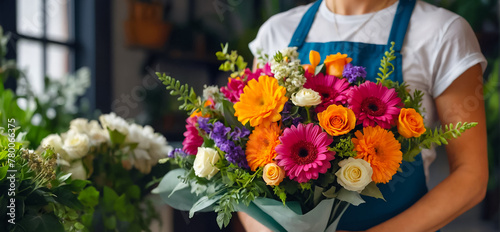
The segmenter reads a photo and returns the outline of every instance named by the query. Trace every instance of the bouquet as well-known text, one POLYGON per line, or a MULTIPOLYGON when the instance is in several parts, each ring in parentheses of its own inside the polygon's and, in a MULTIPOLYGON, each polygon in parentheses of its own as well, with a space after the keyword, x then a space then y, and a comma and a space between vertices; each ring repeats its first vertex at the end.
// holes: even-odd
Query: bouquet
POLYGON ((356 206, 365 202, 361 195, 384 199, 377 185, 388 183, 398 171, 403 160, 411 162, 423 148, 429 148, 434 143, 439 145, 476 125, 476 123, 460 123, 433 130, 424 127, 421 104, 423 93, 417 90, 409 92, 405 83, 399 83, 388 79, 394 70, 391 61, 395 59, 393 47, 383 55, 379 74, 367 73, 363 67, 353 65, 347 54, 330 54, 320 65, 320 54, 314 51, 309 54, 310 64, 302 65, 295 48, 288 48, 280 52, 254 72, 246 68, 246 64, 236 51, 228 52, 227 44, 217 55, 218 59, 226 61, 219 68, 224 71, 232 71, 227 86, 219 88, 212 86, 205 87, 201 98, 191 88, 164 74, 157 74, 173 95, 178 95, 183 104, 180 108, 187 111, 189 115, 182 149, 178 148, 170 152, 168 160, 180 167, 168 173, 154 192, 161 194, 163 200, 174 208, 190 211, 190 216, 199 211, 214 211, 218 213, 217 222, 220 227, 227 226, 234 211, 244 211, 274 231, 335 231, 338 222, 349 205, 356 206), (375 82, 366 80, 367 75, 378 75, 375 82))
POLYGON ((93 197, 92 203, 81 212, 82 224, 89 230, 106 230, 149 231, 149 225, 153 219, 158 219, 156 212, 151 202, 144 202, 144 196, 148 193, 147 189, 148 175, 161 158, 165 158, 172 149, 168 144, 164 136, 155 132, 151 126, 141 126, 134 123, 130 123, 115 114, 100 115, 99 121, 78 118, 71 121, 69 130, 61 135, 55 134, 49 135, 41 141, 42 147, 51 147, 58 155, 58 168, 70 175, 73 180, 89 180, 92 192, 87 193, 93 197))

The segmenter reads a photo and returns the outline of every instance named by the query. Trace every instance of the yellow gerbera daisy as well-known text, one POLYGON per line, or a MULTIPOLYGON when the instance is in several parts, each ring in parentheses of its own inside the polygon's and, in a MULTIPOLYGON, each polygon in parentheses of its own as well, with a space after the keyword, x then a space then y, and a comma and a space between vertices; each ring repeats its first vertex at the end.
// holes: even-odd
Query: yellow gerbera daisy
POLYGON ((246 150, 245 152, 248 163, 252 171, 255 171, 258 167, 262 167, 269 163, 273 162, 273 160, 277 154, 275 147, 280 144, 279 136, 281 135, 281 130, 277 123, 272 123, 271 126, 267 126, 261 125, 257 126, 252 132, 246 145, 246 150))
POLYGON ((372 180, 377 183, 386 183, 390 181, 400 166, 402 159, 401 145, 395 138, 392 132, 384 129, 377 125, 375 128, 370 126, 363 128, 363 133, 360 131, 356 131, 355 134, 356 138, 352 138, 352 142, 354 143, 357 154, 356 158, 360 158, 370 163, 373 170, 372 180))
POLYGON ((249 81, 243 90, 243 92, 240 96, 240 101, 234 104, 235 115, 242 124, 249 122, 252 127, 255 127, 261 124, 268 125, 272 122, 280 121, 281 117, 280 113, 283 109, 284 105, 289 99, 285 96, 286 88, 279 85, 277 80, 275 78, 267 76, 261 76, 258 81, 254 79, 249 81))

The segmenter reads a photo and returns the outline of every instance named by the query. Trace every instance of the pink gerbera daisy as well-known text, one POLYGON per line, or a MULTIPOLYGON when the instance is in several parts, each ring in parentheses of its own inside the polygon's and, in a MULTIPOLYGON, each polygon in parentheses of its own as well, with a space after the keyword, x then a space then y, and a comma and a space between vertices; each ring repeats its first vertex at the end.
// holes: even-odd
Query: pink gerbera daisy
POLYGON ((401 100, 394 89, 389 89, 381 84, 377 84, 367 81, 366 82, 358 86, 353 87, 349 94, 348 105, 353 111, 357 119, 357 124, 363 124, 363 127, 371 126, 373 127, 377 125, 385 129, 389 129, 395 122, 400 112, 401 100))
POLYGON ((280 138, 281 144, 275 147, 275 149, 278 154, 275 158, 279 166, 284 168, 287 176, 291 179, 301 183, 309 181, 311 179, 317 179, 320 173, 325 173, 331 166, 330 161, 334 159, 335 152, 329 151, 328 147, 333 141, 326 132, 322 132, 321 127, 312 123, 305 126, 301 123, 296 127, 292 125, 290 128, 286 128, 280 138))
POLYGON ((329 106, 333 104, 340 105, 346 104, 347 100, 347 96, 350 89, 349 82, 345 79, 340 79, 332 75, 324 75, 323 73, 319 73, 319 74, 315 76, 311 75, 306 75, 307 80, 305 84, 304 83, 304 88, 308 88, 313 90, 317 92, 321 95, 322 103, 318 105, 315 109, 317 113, 321 112, 329 106))
POLYGON ((231 78, 228 78, 228 82, 227 87, 221 87, 220 90, 224 95, 230 102, 235 103, 239 101, 239 96, 240 98, 241 93, 243 93, 243 88, 245 87, 246 83, 238 77, 234 78, 229 77, 231 78))
POLYGON ((197 122, 197 116, 193 116, 195 117, 190 117, 185 121, 187 122, 186 126, 186 130, 183 134, 185 138, 182 144, 183 144, 183 150, 188 154, 192 155, 196 155, 199 147, 204 143, 203 139, 199 134, 198 130, 195 125, 197 122))

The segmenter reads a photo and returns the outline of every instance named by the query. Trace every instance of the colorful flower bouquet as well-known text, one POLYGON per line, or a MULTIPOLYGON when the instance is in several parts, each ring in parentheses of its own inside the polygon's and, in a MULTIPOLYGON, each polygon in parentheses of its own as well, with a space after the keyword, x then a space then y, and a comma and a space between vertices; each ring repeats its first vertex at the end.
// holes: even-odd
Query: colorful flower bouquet
POLYGON ((87 230, 112 231, 150 231, 149 226, 152 220, 159 219, 151 202, 146 202, 144 197, 148 192, 146 185, 148 181, 148 175, 161 158, 165 158, 172 149, 168 144, 164 136, 155 132, 151 126, 142 126, 128 122, 115 114, 101 114, 99 121, 80 118, 72 120, 68 131, 61 134, 52 134, 43 139, 41 143, 42 147, 51 147, 58 155, 57 163, 59 169, 66 173, 71 173, 72 180, 90 180, 93 199, 93 203, 83 209, 81 214, 82 224, 87 230))
POLYGON ((407 85, 389 80, 394 68, 391 62, 395 57, 392 48, 384 54, 376 82, 366 80, 367 75, 377 75, 365 71, 364 67, 354 66, 347 54, 328 55, 321 65, 319 52, 311 51, 309 65, 302 65, 295 48, 288 48, 280 52, 254 72, 250 71, 241 57, 234 51, 228 53, 227 45, 216 54, 219 60, 226 60, 219 69, 232 72, 227 85, 219 89, 213 86, 205 87, 202 98, 197 96, 193 89, 166 75, 157 74, 173 95, 178 95, 183 104, 180 108, 189 112, 182 149, 176 149, 169 154, 169 160, 181 167, 168 173, 154 192, 161 194, 163 200, 174 208, 190 211, 190 216, 199 211, 214 211, 218 213, 217 220, 220 227, 227 226, 234 211, 244 211, 274 231, 334 231, 339 220, 346 208, 351 204, 356 206, 365 202, 360 195, 384 199, 376 184, 387 184, 398 171, 403 160, 411 162, 423 148, 429 148, 434 143, 439 145, 476 125, 475 123, 461 123, 434 130, 426 129, 421 114, 422 93, 416 90, 411 93, 407 90, 407 85))

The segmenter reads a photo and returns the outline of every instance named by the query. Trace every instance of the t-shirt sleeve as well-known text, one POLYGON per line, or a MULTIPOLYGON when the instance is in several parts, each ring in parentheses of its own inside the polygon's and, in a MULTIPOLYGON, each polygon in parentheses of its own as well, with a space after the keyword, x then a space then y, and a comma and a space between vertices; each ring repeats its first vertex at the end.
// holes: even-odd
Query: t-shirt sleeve
POLYGON ((270 47, 269 42, 270 44, 269 36, 271 32, 271 28, 270 21, 268 20, 261 26, 259 30, 255 39, 249 43, 249 48, 255 58, 256 57, 258 56, 258 52, 260 49, 263 53, 267 54, 269 52, 268 49, 270 47))
POLYGON ((272 56, 278 51, 287 47, 296 28, 300 21, 303 12, 307 9, 309 5, 305 5, 294 8, 288 11, 276 14, 269 18, 260 28, 255 39, 249 43, 249 47, 254 56, 254 57, 258 57, 257 53, 259 49, 265 54, 272 56))
POLYGON ((443 93, 451 84, 456 79, 469 68, 479 63, 484 71, 487 65, 487 62, 481 51, 478 41, 472 29, 466 20, 461 17, 456 17, 441 34, 441 39, 434 51, 435 57, 433 72, 433 84, 432 93, 434 97, 436 97, 443 93))

